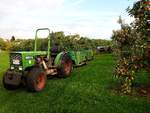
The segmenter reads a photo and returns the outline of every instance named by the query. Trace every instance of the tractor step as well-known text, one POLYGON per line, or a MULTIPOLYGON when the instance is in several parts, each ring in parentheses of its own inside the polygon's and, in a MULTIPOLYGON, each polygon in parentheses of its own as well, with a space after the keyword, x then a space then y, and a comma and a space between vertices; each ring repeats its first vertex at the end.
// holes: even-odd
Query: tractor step
POLYGON ((56 68, 54 69, 50 69, 46 70, 46 75, 56 75, 57 73, 57 69, 56 68))

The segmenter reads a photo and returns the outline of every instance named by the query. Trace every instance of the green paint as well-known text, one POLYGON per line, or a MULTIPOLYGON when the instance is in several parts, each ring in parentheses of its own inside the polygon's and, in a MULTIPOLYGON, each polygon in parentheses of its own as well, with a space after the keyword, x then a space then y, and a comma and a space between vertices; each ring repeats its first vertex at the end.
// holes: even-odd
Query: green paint
MULTIPOLYGON (((22 66, 23 68, 23 70, 27 68, 28 67, 33 66, 35 63, 35 57, 40 56, 46 57, 47 56, 47 52, 45 51, 33 51, 27 52, 29 51, 25 51, 21 52, 12 52, 9 54, 17 54, 15 55, 20 54, 22 57, 21 61, 22 59, 22 65, 18 65, 17 67, 22 66)), ((11 65, 13 65, 12 63, 11 65)))
POLYGON ((62 57, 64 53, 62 52, 60 53, 56 56, 56 57, 54 62, 55 66, 59 67, 60 66, 62 57))

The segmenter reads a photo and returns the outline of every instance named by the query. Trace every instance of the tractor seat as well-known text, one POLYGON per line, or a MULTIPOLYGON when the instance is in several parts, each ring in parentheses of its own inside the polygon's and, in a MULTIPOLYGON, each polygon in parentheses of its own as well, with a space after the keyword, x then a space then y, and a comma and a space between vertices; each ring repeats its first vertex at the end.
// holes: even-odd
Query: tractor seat
POLYGON ((51 50, 51 55, 54 56, 56 56, 60 51, 60 50, 59 46, 54 45, 51 49, 50 52, 51 50))

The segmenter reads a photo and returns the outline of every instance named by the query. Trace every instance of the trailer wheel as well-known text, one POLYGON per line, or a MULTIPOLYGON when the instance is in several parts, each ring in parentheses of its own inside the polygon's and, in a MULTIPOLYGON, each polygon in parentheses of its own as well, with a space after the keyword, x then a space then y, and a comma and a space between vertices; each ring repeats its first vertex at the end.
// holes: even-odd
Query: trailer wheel
MULTIPOLYGON (((4 88, 8 90, 13 90, 17 89, 20 85, 20 78, 19 78, 15 79, 15 80, 17 84, 17 85, 7 83, 8 80, 12 80, 13 78, 7 73, 8 71, 3 75, 3 80, 2 80, 4 88)), ((16 78, 17 76, 18 75, 14 75, 15 77, 16 78)))
POLYGON ((45 73, 43 69, 39 67, 36 67, 32 69, 28 72, 26 83, 27 87, 29 91, 33 91, 38 92, 43 90, 46 84, 46 80, 47 78, 45 73))
POLYGON ((63 56, 61 61, 61 65, 59 71, 58 69, 58 73, 59 75, 57 76, 62 77, 64 77, 62 78, 70 76, 71 73, 73 68, 73 64, 71 58, 66 54, 64 55, 63 56))

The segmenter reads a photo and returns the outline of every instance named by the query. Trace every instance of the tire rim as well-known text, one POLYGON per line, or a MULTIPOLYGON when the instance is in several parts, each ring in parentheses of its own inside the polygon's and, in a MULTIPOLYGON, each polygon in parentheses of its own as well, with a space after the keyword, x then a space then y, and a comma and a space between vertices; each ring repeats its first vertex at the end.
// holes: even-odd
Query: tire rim
POLYGON ((38 76, 37 83, 37 88, 41 90, 42 89, 44 88, 45 84, 45 78, 43 74, 42 74, 38 76))
POLYGON ((69 76, 71 69, 71 64, 72 66, 71 61, 67 61, 64 66, 64 70, 67 76, 68 74, 69 76))

